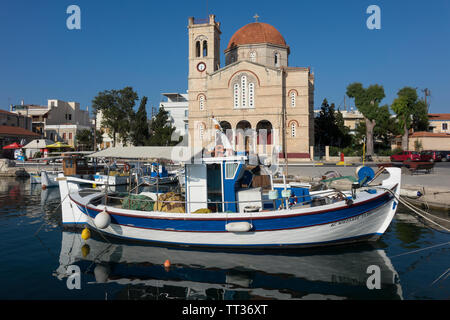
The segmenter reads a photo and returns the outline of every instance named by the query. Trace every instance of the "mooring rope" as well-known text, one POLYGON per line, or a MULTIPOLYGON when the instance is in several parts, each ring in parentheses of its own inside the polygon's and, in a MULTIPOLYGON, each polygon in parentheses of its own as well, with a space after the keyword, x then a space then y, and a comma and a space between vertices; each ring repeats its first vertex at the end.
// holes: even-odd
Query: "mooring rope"
MULTIPOLYGON (((426 220, 438 226, 449 233, 450 231, 450 230, 425 216, 420 211, 426 212, 421 209, 416 207, 400 197, 391 190, 390 189, 379 186, 374 186, 374 188, 378 188, 381 189, 386 190, 392 194, 396 200, 397 200, 408 208, 415 213, 426 220)), ((439 231, 439 230, 434 229, 434 230, 439 231)), ((428 214, 430 213, 425 213, 428 214)))

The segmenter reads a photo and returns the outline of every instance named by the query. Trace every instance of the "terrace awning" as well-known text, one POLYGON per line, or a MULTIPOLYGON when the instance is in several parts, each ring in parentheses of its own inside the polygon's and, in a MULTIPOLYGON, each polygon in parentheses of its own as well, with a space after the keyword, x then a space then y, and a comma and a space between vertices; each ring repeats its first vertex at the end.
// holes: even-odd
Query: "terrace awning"
POLYGON ((174 146, 174 147, 146 146, 139 147, 114 147, 102 150, 92 154, 88 155, 88 157, 101 158, 112 158, 135 159, 162 159, 171 160, 175 162, 180 162, 189 161, 191 158, 190 149, 187 147, 174 146))

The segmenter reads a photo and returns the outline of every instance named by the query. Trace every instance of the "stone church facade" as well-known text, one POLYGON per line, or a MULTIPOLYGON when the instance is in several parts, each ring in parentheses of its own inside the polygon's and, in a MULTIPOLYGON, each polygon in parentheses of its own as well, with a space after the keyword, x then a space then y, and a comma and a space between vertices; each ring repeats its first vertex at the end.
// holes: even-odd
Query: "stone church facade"
POLYGON ((234 146, 236 151, 247 151, 252 150, 257 153, 259 145, 266 144, 266 149, 270 154, 274 143, 282 147, 281 158, 286 153, 289 158, 310 158, 310 146, 314 146, 314 75, 309 68, 297 67, 289 67, 288 62, 290 49, 283 37, 274 27, 266 23, 256 22, 245 25, 232 36, 225 51, 225 66, 220 66, 220 23, 216 21, 215 16, 210 14, 209 19, 197 20, 191 17, 188 24, 189 40, 189 69, 188 84, 189 106, 189 142, 191 146, 195 144, 205 147, 209 141, 206 133, 215 127, 212 118, 216 119, 227 133, 234 146), (264 136, 257 133, 264 132, 264 136))

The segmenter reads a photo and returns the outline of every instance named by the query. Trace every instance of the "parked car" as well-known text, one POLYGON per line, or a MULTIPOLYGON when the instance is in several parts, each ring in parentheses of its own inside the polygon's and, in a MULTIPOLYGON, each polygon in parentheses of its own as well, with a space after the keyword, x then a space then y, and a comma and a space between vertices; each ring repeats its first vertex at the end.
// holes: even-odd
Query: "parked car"
POLYGON ((402 162, 407 160, 414 161, 418 161, 422 160, 419 158, 421 158, 419 153, 415 151, 399 151, 399 152, 390 156, 391 163, 392 162, 402 162))
POLYGON ((450 161, 450 151, 438 151, 438 152, 440 155, 441 160, 439 160, 443 162, 447 161, 450 161))
POLYGON ((438 151, 426 150, 421 152, 421 161, 424 161, 437 162, 441 161, 442 157, 441 153, 438 151))

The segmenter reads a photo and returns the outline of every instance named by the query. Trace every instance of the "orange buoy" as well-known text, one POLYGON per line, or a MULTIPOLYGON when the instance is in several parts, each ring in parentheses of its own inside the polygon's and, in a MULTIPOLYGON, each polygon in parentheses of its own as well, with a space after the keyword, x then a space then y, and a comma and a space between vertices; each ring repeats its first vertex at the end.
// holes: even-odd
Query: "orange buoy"
POLYGON ((167 269, 169 269, 171 265, 170 260, 167 259, 164 263, 164 267, 167 269))

